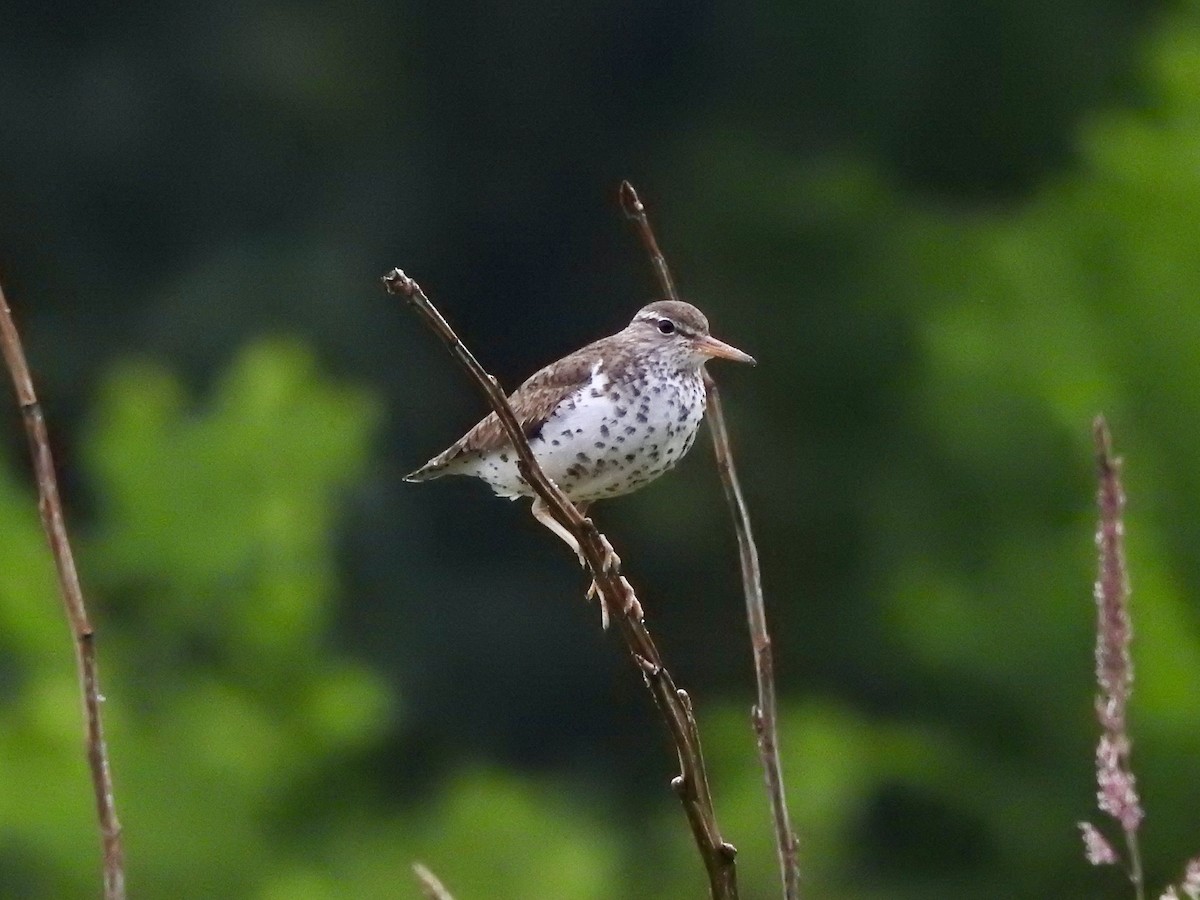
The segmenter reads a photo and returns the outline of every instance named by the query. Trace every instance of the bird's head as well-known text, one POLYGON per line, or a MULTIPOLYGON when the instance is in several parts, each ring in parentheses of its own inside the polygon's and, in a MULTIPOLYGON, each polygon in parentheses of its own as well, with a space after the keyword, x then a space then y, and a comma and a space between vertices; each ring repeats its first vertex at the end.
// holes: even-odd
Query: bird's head
POLYGON ((713 357, 756 365, 754 358, 732 346, 711 336, 707 319, 700 310, 688 303, 670 300, 660 300, 643 307, 634 317, 627 329, 654 350, 676 357, 681 361, 698 368, 713 357))

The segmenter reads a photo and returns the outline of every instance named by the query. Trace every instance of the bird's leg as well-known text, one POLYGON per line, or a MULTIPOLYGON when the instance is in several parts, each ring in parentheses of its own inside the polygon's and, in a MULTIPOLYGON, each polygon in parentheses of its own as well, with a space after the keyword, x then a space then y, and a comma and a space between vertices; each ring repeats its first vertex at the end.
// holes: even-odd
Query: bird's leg
MULTIPOLYGON (((576 554, 582 566, 586 566, 586 560, 574 535, 553 517, 548 506, 538 497, 533 500, 531 511, 534 517, 543 525, 568 545, 576 554)), ((609 623, 609 611, 602 595, 598 596, 602 617, 602 627, 607 630, 609 623)), ((586 599, 590 599, 598 593, 594 579, 586 595, 586 599)), ((579 505, 580 512, 586 509, 586 505, 579 505)))
MULTIPOLYGON (((604 555, 602 562, 602 571, 607 572, 618 571, 621 564, 621 560, 606 537, 601 533, 597 532, 604 555)), ((585 596, 587 600, 600 595, 598 585, 593 577, 585 596)), ((589 504, 585 503, 576 504, 581 514, 585 514, 589 504)))
POLYGON ((537 520, 569 546, 578 558, 582 567, 587 564, 578 542, 573 534, 554 518, 548 506, 539 497, 534 499, 530 511, 537 520))
MULTIPOLYGON (((603 572, 611 572, 617 570, 621 564, 620 558, 616 553, 611 544, 603 534, 598 534, 604 555, 602 565, 603 572)), ((590 503, 586 502, 576 502, 576 507, 582 516, 586 516, 590 503)), ((586 566, 586 562, 582 553, 577 548, 581 566, 586 566)))

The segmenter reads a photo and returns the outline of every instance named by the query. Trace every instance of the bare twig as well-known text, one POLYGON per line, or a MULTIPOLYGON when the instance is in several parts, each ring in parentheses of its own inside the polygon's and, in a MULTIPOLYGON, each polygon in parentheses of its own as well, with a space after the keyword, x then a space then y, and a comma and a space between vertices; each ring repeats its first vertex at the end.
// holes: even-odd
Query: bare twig
POLYGON ((752 638, 759 701, 752 708, 752 717, 772 811, 779 862, 784 883, 784 895, 787 900, 799 898, 798 842, 790 821, 780 757, 772 646, 767 627, 758 556, 750 526, 748 512, 734 465, 717 385, 706 372, 705 381, 708 392, 708 415, 717 463, 728 502, 732 510, 737 534, 750 634, 752 638))
POLYGON ((432 871, 422 863, 414 863, 412 869, 421 886, 422 892, 428 900, 455 900, 451 894, 432 871))
POLYGON ((103 852, 103 880, 105 900, 122 900, 125 896, 124 860, 120 825, 117 816, 107 748, 104 736, 101 707, 104 699, 100 689, 94 638, 65 525, 45 420, 35 392, 19 335, 3 292, 0 287, 0 347, 11 376, 27 433, 39 494, 39 510, 49 546, 55 562, 60 591, 73 637, 85 722, 85 748, 91 776, 103 852))
POLYGON ((632 658, 641 671, 671 735, 678 754, 681 773, 671 782, 684 807, 694 838, 706 868, 713 900, 736 900, 735 847, 723 840, 717 823, 695 720, 686 693, 676 687, 643 621, 641 607, 628 580, 622 576, 608 541, 541 470, 498 382, 477 361, 414 280, 395 268, 381 279, 389 293, 404 298, 446 344, 458 362, 475 381, 502 424, 518 456, 519 471, 556 519, 576 537, 604 604, 615 614, 618 628, 632 658))
MULTIPOLYGON (((707 394, 707 413, 717 465, 737 535, 750 635, 752 639, 759 701, 752 709, 752 720, 758 744, 774 825, 778 858, 786 900, 799 898, 800 882, 797 839, 790 822, 780 758, 772 647, 767 627, 758 555, 751 529, 748 512, 737 476, 717 385, 706 371, 704 377, 707 394)), ((668 265, 656 239, 644 207, 633 186, 626 180, 620 187, 620 198, 625 214, 635 225, 655 270, 662 290, 671 299, 679 299, 668 265)))
POLYGON ((656 273, 660 286, 667 298, 676 301, 680 299, 664 255, 661 250, 649 221, 645 208, 632 184, 626 180, 621 183, 619 191, 621 204, 626 217, 634 223, 656 273))

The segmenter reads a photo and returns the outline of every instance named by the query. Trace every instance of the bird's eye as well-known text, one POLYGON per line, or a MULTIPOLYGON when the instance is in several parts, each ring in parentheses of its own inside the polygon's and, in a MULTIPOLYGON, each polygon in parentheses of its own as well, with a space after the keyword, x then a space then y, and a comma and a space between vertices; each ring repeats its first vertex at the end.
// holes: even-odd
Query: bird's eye
POLYGON ((657 327, 661 334, 668 335, 674 333, 676 329, 675 324, 670 319, 665 318, 658 320, 657 327))

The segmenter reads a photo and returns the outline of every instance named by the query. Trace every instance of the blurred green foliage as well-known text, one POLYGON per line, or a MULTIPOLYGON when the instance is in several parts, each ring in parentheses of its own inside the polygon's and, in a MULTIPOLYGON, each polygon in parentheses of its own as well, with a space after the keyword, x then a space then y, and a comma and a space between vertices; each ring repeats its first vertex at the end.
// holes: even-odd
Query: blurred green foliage
MULTIPOLYGON (((572 318, 614 288, 612 240, 581 264, 580 207, 563 183, 586 182, 593 197, 657 131, 669 130, 640 184, 686 292, 711 313, 718 332, 764 361, 756 372, 729 375, 724 395, 762 549, 784 701, 786 769, 810 896, 835 899, 1127 896, 1119 873, 1089 869, 1073 823, 1093 814, 1092 565, 1089 419, 1107 412, 1127 462, 1136 638, 1133 754, 1148 812, 1144 844, 1152 886, 1200 850, 1200 10, 1186 2, 1141 45, 1125 36, 1118 4, 852 5, 814 32, 800 7, 714 8, 662 28, 685 46, 686 78, 673 82, 647 62, 611 68, 582 9, 525 30, 463 8, 425 24, 414 53, 446 56, 475 74, 461 83, 430 77, 427 117, 442 129, 411 128, 420 67, 389 80, 376 20, 254 7, 249 28, 220 19, 179 35, 163 20, 168 72, 184 79, 232 33, 240 40, 208 93, 257 101, 239 128, 177 123, 149 43, 135 57, 84 57, 108 74, 85 83, 128 106, 86 103, 103 135, 92 168, 65 165, 63 219, 106 223, 96 291, 124 294, 127 268, 142 272, 138 330, 101 302, 28 330, 33 358, 58 356, 45 393, 77 405, 81 423, 65 441, 70 517, 97 625, 119 809, 125 826, 132 896, 282 898, 417 896, 408 865, 429 863, 459 898, 688 898, 703 895, 703 875, 667 781, 672 760, 645 698, 620 655, 587 643, 570 566, 508 506, 441 484, 398 501, 394 475, 453 437, 479 411, 427 335, 398 333, 400 313, 358 298, 331 314, 328 298, 345 296, 396 261, 374 259, 395 234, 436 272, 414 270, 507 383, 563 349, 572 318), (1141 46, 1139 106, 1070 119, 1112 78, 1122 54, 1091 47, 1141 46), (221 235, 195 259, 171 243, 161 210, 181 202, 196 218, 174 228, 221 235), (532 127, 546 196, 527 195, 517 137, 532 127), (584 87, 512 62, 550 51, 573 62, 584 87), (95 332, 126 352, 95 378, 79 349, 95 332), (229 364, 226 355, 248 334, 293 324, 307 340, 256 342, 229 364), (562 175, 554 157, 606 147, 617 159, 562 175), (217 170, 236 207, 234 227, 195 171, 217 170), (319 225, 269 231, 280 210, 313 204, 319 225), (311 49, 346 66, 325 80, 295 65, 311 49), (174 246, 186 263, 150 275, 150 256, 174 246), (644 115, 612 138, 627 93, 644 115), (890 56, 843 46, 895 34, 890 56), (482 184, 497 196, 487 212, 464 213, 482 184), (575 303, 519 302, 570 286, 575 303), (380 116, 399 80, 405 116, 380 116), (747 85, 770 82, 761 106, 743 102, 747 85), (271 130, 302 136, 274 157, 271 130), (809 75, 854 69, 840 87, 809 75), (806 123, 834 121, 808 148, 806 123)), ((69 642, 17 440, 0 445, 0 896, 95 896, 98 864, 69 642)), ((692 688, 726 836, 739 847, 743 897, 775 896, 770 830, 746 709, 751 695, 731 545, 715 480, 691 459, 672 479, 607 511, 680 683, 692 688)), ((54 277, 72 286, 94 259, 59 234, 54 277)), ((70 158, 39 153, 37 140, 14 131, 15 158, 34 173, 70 158)), ((604 19, 606 40, 621 44, 621 23, 604 19)))
MULTIPOLYGON (((805 397, 845 353, 855 353, 896 379, 890 389, 871 384, 866 406, 855 383, 828 386, 871 430, 860 438, 842 421, 838 458, 809 460, 811 502, 855 508, 861 544, 854 571, 865 596, 795 596, 808 629, 847 623, 862 636, 840 670, 858 670, 872 700, 840 724, 857 748, 835 750, 844 758, 885 743, 897 726, 908 734, 921 763, 896 771, 893 752, 853 769, 853 796, 840 813, 807 823, 816 848, 854 848, 821 887, 848 879, 847 896, 1025 897, 1123 895, 1121 873, 1086 871, 1067 823, 1094 815, 1090 764, 1095 725, 1090 712, 1093 560, 1089 422, 1100 411, 1108 415, 1128 464, 1129 520, 1137 681, 1133 706, 1135 758, 1149 812, 1143 845, 1153 887, 1177 877, 1183 860, 1200 848, 1197 707, 1200 661, 1196 448, 1200 375, 1198 212, 1200 21, 1190 3, 1146 46, 1146 106, 1096 115, 1081 131, 1078 165, 1016 205, 959 210, 902 195, 869 165, 835 160, 823 170, 768 156, 769 171, 751 168, 762 148, 740 142, 724 144, 731 180, 720 183, 730 216, 717 224, 693 216, 694 244, 717 242, 714 224, 739 235, 738 244, 694 273, 721 291, 750 290, 767 309, 783 308, 789 284, 778 276, 790 243, 827 239, 832 257, 816 275, 830 281, 829 295, 793 307, 790 331, 765 318, 752 345, 767 360, 801 341, 806 358, 760 406, 784 410, 787 395, 807 421, 749 413, 775 447, 802 445, 805 432, 831 427, 805 397), (723 282, 740 253, 763 260, 761 279, 737 287, 723 282), (824 343, 835 316, 854 321, 855 349, 824 343), (762 181, 786 186, 763 205, 762 181)), ((790 770, 801 809, 821 757, 793 747, 790 770)), ((768 522, 785 521, 803 501, 787 491, 759 496, 757 510, 768 522)))
MULTIPOLYGON (((565 792, 493 770, 464 769, 429 804, 399 817, 339 772, 394 725, 399 706, 379 678, 338 652, 329 637, 338 584, 330 539, 342 496, 362 471, 377 410, 367 396, 321 377, 310 354, 294 343, 272 342, 243 352, 203 404, 192 399, 169 371, 145 362, 122 365, 104 384, 85 442, 87 470, 95 493, 96 526, 76 536, 100 626, 107 725, 134 897, 382 898, 416 893, 409 866, 419 856, 443 863, 467 895, 601 898, 612 895, 621 841, 600 813, 566 799, 565 792)), ((81 745, 76 679, 33 499, 0 469, 0 643, 7 700, 0 708, 0 770, 7 773, 0 797, 0 894, 6 897, 79 897, 95 894, 95 832, 81 745)))
MULTIPOLYGON (((338 496, 362 469, 375 409, 367 397, 319 378, 311 356, 294 344, 263 344, 241 355, 204 405, 191 400, 171 373, 146 363, 123 366, 106 381, 86 441, 86 467, 96 494, 97 526, 77 534, 86 583, 99 604, 100 646, 109 730, 134 894, 166 897, 247 895, 289 855, 283 818, 300 788, 387 728, 393 706, 378 680, 361 666, 329 652, 328 627, 337 578, 328 543, 338 496)), ((81 748, 73 662, 31 496, 13 486, 5 466, 0 602, 6 625, 2 633, 9 701, 3 706, 3 887, 4 896, 84 896, 94 892, 94 872, 84 848, 94 845, 81 748)))

